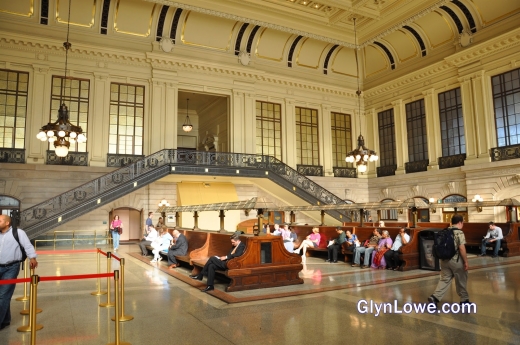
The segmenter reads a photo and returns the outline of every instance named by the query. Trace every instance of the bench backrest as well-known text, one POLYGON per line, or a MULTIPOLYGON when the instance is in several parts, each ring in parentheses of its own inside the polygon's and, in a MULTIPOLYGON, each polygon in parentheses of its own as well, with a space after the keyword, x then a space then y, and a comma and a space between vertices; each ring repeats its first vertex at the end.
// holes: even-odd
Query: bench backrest
POLYGON ((188 253, 196 249, 203 247, 206 242, 207 242, 208 238, 208 234, 207 232, 195 231, 185 230, 183 232, 186 237, 188 244, 188 253))

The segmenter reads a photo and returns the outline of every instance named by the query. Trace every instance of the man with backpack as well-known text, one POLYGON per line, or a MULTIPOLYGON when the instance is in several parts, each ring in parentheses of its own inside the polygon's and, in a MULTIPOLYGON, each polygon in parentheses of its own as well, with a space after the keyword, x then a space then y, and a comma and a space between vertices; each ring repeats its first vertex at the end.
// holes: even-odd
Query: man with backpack
POLYGON ((463 217, 459 215, 454 215, 451 220, 451 226, 447 229, 437 232, 433 250, 435 256, 440 259, 441 272, 440 279, 435 291, 427 300, 436 305, 443 297, 451 285, 451 281, 455 278, 457 294, 460 296, 461 305, 469 302, 469 297, 466 286, 467 285, 468 269, 469 268, 465 246, 465 238, 464 234, 461 230, 463 226, 463 217))
MULTIPOLYGON (((25 260, 24 254, 30 258, 30 267, 35 269, 38 265, 35 250, 24 231, 11 226, 11 217, 4 215, 0 215, 0 280, 8 280, 17 278, 20 268, 20 263, 25 260), (17 230, 15 235, 13 229, 17 230)), ((10 325, 11 319, 10 307, 11 299, 15 289, 16 284, 0 285, 0 330, 10 325)))

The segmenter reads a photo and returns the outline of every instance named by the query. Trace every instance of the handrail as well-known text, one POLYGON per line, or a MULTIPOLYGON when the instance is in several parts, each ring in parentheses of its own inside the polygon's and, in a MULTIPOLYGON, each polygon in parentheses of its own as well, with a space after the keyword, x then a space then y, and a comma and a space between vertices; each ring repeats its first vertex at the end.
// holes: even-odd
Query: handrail
MULTIPOLYGON (((213 172, 219 175, 236 175, 235 168, 245 169, 250 177, 262 177, 267 178, 312 203, 318 201, 324 204, 342 204, 346 203, 340 198, 274 157, 254 154, 212 152, 170 149, 164 149, 119 169, 106 174, 36 205, 24 210, 20 214, 20 227, 26 230, 31 239, 41 233, 75 218, 124 195, 132 191, 167 175, 173 173, 197 174, 204 174, 203 167, 218 168, 213 172), (172 171, 177 167, 182 167, 177 171, 172 171)), ((351 220, 346 214, 331 210, 329 214, 344 221, 351 220)))
POLYGON ((36 251, 37 246, 37 242, 53 242, 53 249, 56 250, 56 242, 67 241, 72 241, 72 248, 75 249, 75 244, 76 240, 86 240, 75 237, 76 232, 86 232, 91 233, 94 231, 94 246, 95 246, 98 238, 97 236, 98 231, 105 232, 104 236, 99 238, 106 240, 108 244, 112 239, 109 235, 109 230, 56 230, 53 233, 53 239, 44 240, 40 239, 34 240, 34 246, 36 251), (63 238, 61 239, 56 237, 56 233, 72 233, 72 238, 63 238))

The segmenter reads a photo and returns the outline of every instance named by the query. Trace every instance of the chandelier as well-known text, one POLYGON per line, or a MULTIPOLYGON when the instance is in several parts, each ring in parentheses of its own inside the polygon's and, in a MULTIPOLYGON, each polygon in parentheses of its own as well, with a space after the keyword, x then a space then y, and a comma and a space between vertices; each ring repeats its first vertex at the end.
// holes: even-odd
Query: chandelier
POLYGON ((186 118, 182 127, 183 131, 188 132, 190 132, 193 128, 193 127, 190 121, 188 113, 189 103, 189 98, 187 98, 186 113, 186 118))
POLYGON ((356 19, 357 18, 353 18, 354 23, 355 43, 355 53, 357 72, 357 91, 356 91, 358 107, 358 117, 360 128, 360 134, 357 141, 357 146, 354 150, 347 153, 347 157, 344 159, 348 163, 353 163, 356 165, 358 172, 363 173, 367 171, 367 166, 368 162, 375 162, 379 158, 374 150, 367 148, 364 143, 364 138, 361 133, 361 99, 360 101, 361 94, 359 76, 359 69, 357 40, 356 19))
POLYGON ((61 105, 58 114, 58 119, 53 123, 50 122, 42 127, 36 137, 43 142, 47 141, 54 145, 56 157, 65 157, 68 155, 70 144, 83 143, 87 140, 81 127, 72 124, 69 120, 69 111, 63 100, 64 89, 67 79, 68 52, 71 47, 71 43, 69 42, 70 22, 70 18, 71 0, 69 0, 68 18, 67 25, 67 33, 66 42, 62 43, 65 49, 65 63, 64 78, 65 82, 61 84, 60 97, 60 101, 61 105))
POLYGON ((166 199, 162 199, 164 200, 160 200, 162 201, 158 203, 158 206, 161 207, 165 206, 168 207, 170 206, 170 204, 166 199))

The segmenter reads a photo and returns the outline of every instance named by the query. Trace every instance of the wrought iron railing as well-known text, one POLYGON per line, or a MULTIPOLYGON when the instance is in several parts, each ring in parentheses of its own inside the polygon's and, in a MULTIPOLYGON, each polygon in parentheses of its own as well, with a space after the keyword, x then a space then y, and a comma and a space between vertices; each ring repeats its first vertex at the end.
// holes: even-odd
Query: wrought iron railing
POLYGON ((297 172, 302 175, 307 176, 323 176, 323 168, 322 166, 304 165, 297 165, 297 172))
POLYGON ((83 166, 88 166, 88 152, 68 152, 68 155, 65 157, 58 157, 53 150, 47 150, 47 154, 46 163, 48 165, 60 165, 83 166))
POLYGON ((464 162, 466 158, 466 154, 457 154, 459 155, 455 155, 440 157, 438 159, 439 165, 439 169, 444 169, 448 168, 464 166, 464 162))
POLYGON ((427 171, 429 162, 428 160, 420 160, 422 161, 409 162, 405 163, 405 169, 406 173, 411 173, 427 171))
POLYGON ((511 145, 509 146, 491 148, 490 151, 491 160, 494 161, 498 161, 514 159, 520 158, 520 145, 511 145))
POLYGON ((340 177, 353 178, 357 178, 357 171, 355 168, 337 167, 333 167, 333 171, 334 177, 340 177))
POLYGON ((377 167, 376 172, 377 170, 377 177, 392 176, 394 176, 397 168, 397 165, 388 165, 390 166, 385 166, 377 167))
MULTIPOLYGON (((25 229, 31 239, 40 234, 121 197, 169 174, 193 174, 202 175, 210 173, 216 175, 258 177, 267 178, 312 204, 345 204, 343 200, 277 159, 269 156, 249 154, 208 152, 185 150, 171 150, 165 149, 86 183, 25 210, 21 212, 21 228, 25 229)), ((341 221, 351 220, 346 214, 338 211, 327 211, 329 215, 341 221)))
POLYGON ((25 163, 25 149, 2 148, 1 148, 0 149, 0 163, 25 163))
POLYGON ((107 167, 123 167, 138 161, 139 160, 144 158, 145 156, 141 155, 137 155, 117 154, 107 154, 107 167))

